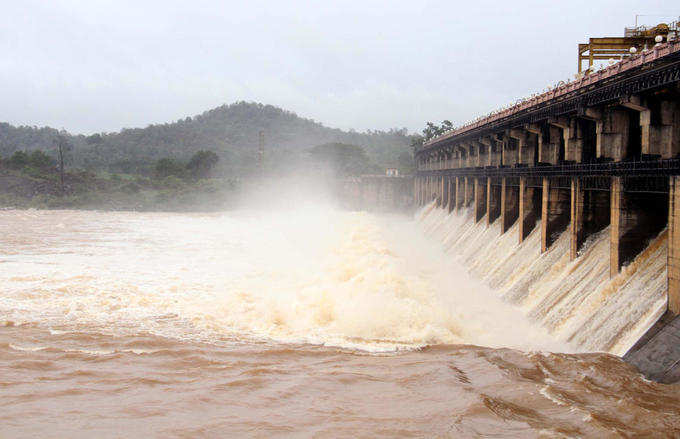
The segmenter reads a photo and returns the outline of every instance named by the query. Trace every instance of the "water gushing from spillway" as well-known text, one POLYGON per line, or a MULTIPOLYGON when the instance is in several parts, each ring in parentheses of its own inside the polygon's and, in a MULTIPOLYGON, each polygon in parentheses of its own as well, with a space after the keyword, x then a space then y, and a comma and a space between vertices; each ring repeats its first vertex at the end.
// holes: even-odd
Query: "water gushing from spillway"
POLYGON ((438 208, 432 203, 418 212, 417 219, 427 233, 441 241, 447 253, 454 256, 475 276, 481 279, 506 301, 515 304, 533 321, 544 327, 556 338, 569 343, 581 351, 604 351, 622 356, 658 319, 666 309, 666 251, 667 232, 663 232, 650 242, 645 250, 616 277, 609 279, 609 227, 589 237, 574 262, 569 259, 569 232, 563 232, 546 253, 540 253, 540 221, 522 243, 518 244, 518 222, 501 236, 499 220, 488 226, 485 218, 475 224, 470 210, 449 213, 444 209, 438 208))
POLYGON ((437 244, 425 237, 410 219, 322 208, 304 208, 293 211, 243 211, 220 215, 193 215, 81 212, 0 211, 3 223, 12 228, 4 236, 7 253, 0 268, 3 293, 0 297, 0 318, 17 323, 37 323, 61 329, 66 326, 122 333, 150 333, 184 339, 217 340, 271 340, 279 342, 302 342, 374 351, 418 348, 426 345, 470 343, 494 347, 564 351, 572 350, 566 344, 554 342, 542 329, 528 323, 521 313, 495 296, 491 290, 469 276, 461 266, 451 263, 437 244))
POLYGON ((605 252, 602 234, 585 247, 582 261, 573 264, 564 259, 565 241, 558 241, 553 251, 539 257, 535 234, 519 248, 512 230, 501 238, 494 227, 487 229, 433 208, 422 212, 419 225, 413 218, 349 212, 292 202, 290 210, 248 210, 211 214, 62 211, 0 211, 0 437, 117 437, 122 436, 207 437, 357 437, 528 437, 679 436, 680 413, 677 387, 648 382, 631 366, 612 355, 569 353, 564 351, 624 348, 660 302, 657 294, 630 296, 664 276, 653 271, 664 245, 650 246, 644 259, 621 278, 622 287, 606 282, 606 269, 591 256, 605 252), (445 245, 421 232, 421 225, 444 241, 445 245), (589 295, 578 279, 594 286, 589 295))

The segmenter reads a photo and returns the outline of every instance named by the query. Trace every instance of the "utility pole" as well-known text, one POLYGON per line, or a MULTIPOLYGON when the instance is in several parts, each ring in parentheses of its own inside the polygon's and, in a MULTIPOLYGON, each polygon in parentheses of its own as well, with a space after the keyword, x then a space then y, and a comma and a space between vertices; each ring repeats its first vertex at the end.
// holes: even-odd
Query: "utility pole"
POLYGON ((58 147, 60 166, 60 177, 61 189, 62 197, 65 193, 64 180, 64 159, 63 155, 64 143, 64 138, 61 134, 58 139, 58 147))
POLYGON ((258 160, 258 164, 259 170, 261 175, 264 175, 264 131, 259 131, 259 141, 258 160))

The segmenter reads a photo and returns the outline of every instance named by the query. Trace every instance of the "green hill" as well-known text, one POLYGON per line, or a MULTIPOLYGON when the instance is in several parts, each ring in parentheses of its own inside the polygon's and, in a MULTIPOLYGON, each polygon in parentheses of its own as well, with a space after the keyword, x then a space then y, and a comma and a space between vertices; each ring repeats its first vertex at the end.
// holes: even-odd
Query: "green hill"
MULTIPOLYGON (((225 174, 238 175, 250 172, 256 165, 260 131, 264 132, 265 146, 265 162, 272 166, 285 162, 295 162, 295 157, 306 154, 311 148, 321 144, 336 143, 355 145, 362 147, 371 163, 377 168, 397 166, 408 167, 410 162, 410 138, 405 128, 386 131, 356 132, 330 128, 310 119, 302 118, 291 112, 273 106, 256 103, 238 102, 230 105, 224 105, 195 116, 169 123, 150 125, 144 128, 125 129, 114 133, 102 133, 89 136, 62 133, 73 147, 67 156, 68 166, 86 169, 128 173, 143 173, 148 171, 158 159, 167 157, 185 161, 198 150, 214 150, 220 157, 220 168, 225 174)), ((7 157, 19 150, 43 150, 56 158, 56 141, 59 131, 55 129, 23 126, 15 127, 6 123, 0 123, 0 156, 7 157)))

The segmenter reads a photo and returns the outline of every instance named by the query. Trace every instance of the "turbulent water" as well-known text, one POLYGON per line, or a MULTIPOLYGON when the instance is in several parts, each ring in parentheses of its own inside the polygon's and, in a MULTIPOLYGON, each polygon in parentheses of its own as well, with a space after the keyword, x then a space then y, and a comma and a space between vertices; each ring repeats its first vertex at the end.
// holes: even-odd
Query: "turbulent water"
MULTIPOLYGON (((577 293, 567 274, 545 273, 533 255, 510 270, 506 263, 486 264, 473 251, 486 251, 486 260, 507 259, 511 250, 521 262, 523 249, 514 250, 485 229, 477 229, 464 219, 430 208, 420 213, 419 222, 396 216, 378 216, 317 207, 285 211, 243 211, 221 214, 111 213, 72 211, 0 211, 0 437, 206 437, 225 436, 348 437, 441 436, 602 437, 645 433, 657 437, 680 435, 680 388, 648 382, 614 355, 586 351, 620 352, 663 305, 653 291, 641 299, 647 306, 640 315, 614 319, 608 309, 631 301, 625 293, 618 305, 610 304, 614 285, 601 286, 600 269, 592 266, 581 273, 598 297, 577 293), (584 339, 576 334, 578 327, 592 335, 584 339)), ((631 268, 617 292, 656 282, 661 273, 631 268)), ((655 261, 663 245, 649 245, 649 261, 655 261)), ((583 253, 600 251, 597 237, 583 253)), ((553 265, 566 264, 555 253, 553 265)))
POLYGON ((665 231, 649 243, 646 249, 616 277, 610 279, 609 267, 610 235, 608 227, 588 239, 574 262, 569 259, 569 233, 564 231, 546 253, 540 253, 540 222, 522 244, 518 246, 518 222, 501 236, 499 220, 488 226, 485 219, 474 223, 471 210, 455 213, 429 205, 420 212, 419 218, 428 232, 442 241, 448 253, 454 255, 461 264, 468 267, 474 275, 483 280, 508 302, 519 305, 530 319, 544 327, 556 338, 567 342, 580 351, 604 351, 619 355, 625 354, 658 319, 667 307, 666 241, 668 236, 665 231))

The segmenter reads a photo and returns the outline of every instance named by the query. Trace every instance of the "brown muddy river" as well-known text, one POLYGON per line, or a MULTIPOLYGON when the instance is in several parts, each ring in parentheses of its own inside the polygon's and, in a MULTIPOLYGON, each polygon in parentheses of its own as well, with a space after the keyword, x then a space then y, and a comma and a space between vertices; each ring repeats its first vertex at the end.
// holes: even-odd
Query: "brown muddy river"
POLYGON ((680 437, 680 386, 651 383, 617 357, 601 353, 586 353, 553 338, 456 265, 407 218, 342 212, 327 208, 312 207, 280 212, 244 211, 220 214, 112 213, 64 211, 0 211, 0 438, 8 437, 680 437))

